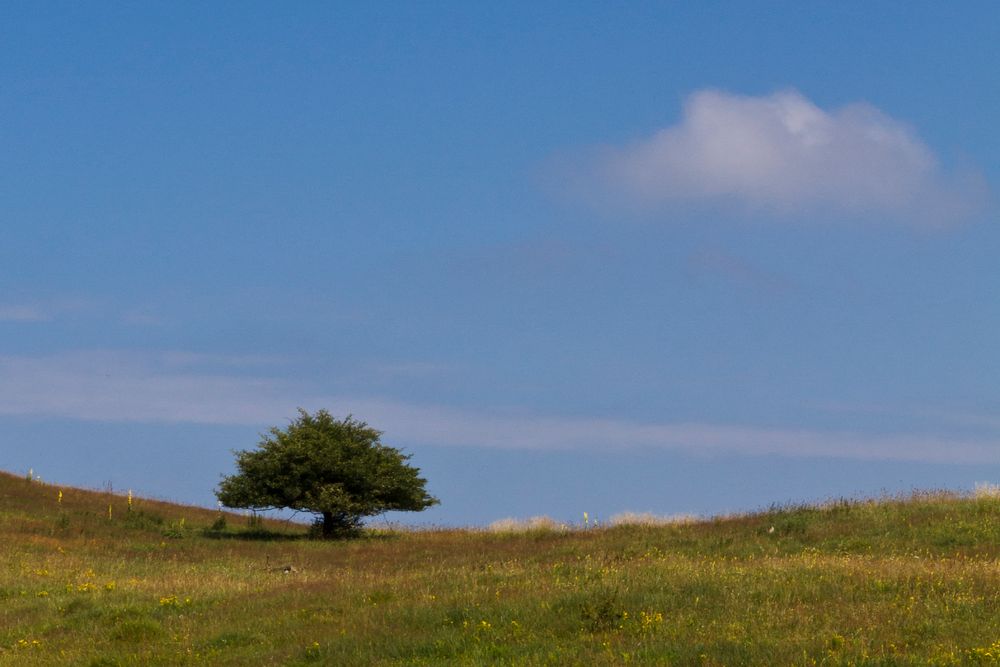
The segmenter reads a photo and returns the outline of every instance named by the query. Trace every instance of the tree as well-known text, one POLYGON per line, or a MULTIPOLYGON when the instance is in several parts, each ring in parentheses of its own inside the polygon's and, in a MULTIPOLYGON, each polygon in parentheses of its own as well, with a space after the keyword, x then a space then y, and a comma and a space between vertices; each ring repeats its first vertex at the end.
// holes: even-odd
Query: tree
POLYGON ((274 427, 260 440, 257 450, 236 451, 238 474, 224 477, 216 493, 220 502, 227 507, 259 510, 285 508, 312 513, 321 517, 323 538, 349 534, 359 528, 364 517, 378 515, 390 510, 420 511, 440 502, 425 491, 426 480, 418 476, 420 470, 407 464, 410 456, 379 442, 382 433, 349 416, 340 421, 323 409, 312 415, 299 408, 299 417, 284 430, 274 427))

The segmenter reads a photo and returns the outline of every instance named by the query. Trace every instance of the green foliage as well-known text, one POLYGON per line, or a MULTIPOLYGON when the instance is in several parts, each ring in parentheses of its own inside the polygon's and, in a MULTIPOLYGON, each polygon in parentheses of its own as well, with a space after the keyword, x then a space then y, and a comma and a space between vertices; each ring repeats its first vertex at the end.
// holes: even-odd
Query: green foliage
POLYGON ((619 626, 626 614, 616 592, 612 591, 598 591, 590 595, 580 604, 580 616, 586 630, 594 633, 611 630, 619 626))
POLYGON ((88 667, 118 667, 121 663, 113 658, 103 657, 98 657, 100 658, 95 658, 88 663, 88 667))
POLYGON ((157 638, 163 634, 163 630, 159 623, 151 619, 143 618, 133 618, 131 619, 123 619, 116 624, 111 634, 113 640, 128 642, 139 642, 157 638))
POLYGON ((241 647, 252 646, 263 643, 265 641, 264 637, 259 634, 234 631, 226 631, 211 639, 205 643, 205 648, 219 650, 230 649, 236 647, 241 647))
POLYGON ((188 531, 186 523, 186 519, 182 517, 177 521, 173 522, 165 529, 161 532, 162 536, 172 539, 182 539, 187 535, 188 531))
POLYGON ((392 510, 419 511, 439 502, 424 490, 425 480, 419 477, 419 470, 407 464, 410 457, 380 442, 380 432, 351 417, 336 419, 323 409, 312 415, 300 409, 298 418, 285 429, 272 428, 261 440, 257 449, 236 452, 239 473, 223 479, 216 494, 226 507, 258 510, 284 508, 316 514, 322 519, 322 536, 327 537, 354 532, 359 528, 363 518, 392 510))
POLYGON ((127 527, 143 530, 161 530, 164 522, 164 518, 157 514, 140 510, 134 512, 130 511, 125 514, 123 522, 127 527))

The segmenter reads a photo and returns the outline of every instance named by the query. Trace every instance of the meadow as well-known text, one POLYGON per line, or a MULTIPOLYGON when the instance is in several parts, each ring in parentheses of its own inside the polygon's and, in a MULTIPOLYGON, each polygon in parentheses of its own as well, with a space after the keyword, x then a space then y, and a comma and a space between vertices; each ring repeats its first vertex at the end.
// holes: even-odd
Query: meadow
POLYGON ((814 506, 777 507, 745 515, 676 522, 637 521, 615 526, 506 525, 506 529, 370 530, 356 540, 326 541, 307 539, 305 526, 137 498, 123 494, 61 487, 0 473, 0 665, 600 665, 1000 665, 1000 497, 993 493, 961 495, 933 492, 870 500, 841 500, 814 506))

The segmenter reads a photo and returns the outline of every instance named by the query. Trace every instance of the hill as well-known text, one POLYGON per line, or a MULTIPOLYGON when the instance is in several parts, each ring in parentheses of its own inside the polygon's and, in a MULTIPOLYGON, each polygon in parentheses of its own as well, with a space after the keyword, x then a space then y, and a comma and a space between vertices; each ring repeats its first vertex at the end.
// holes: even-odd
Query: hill
POLYGON ((0 665, 86 665, 651 664, 856 664, 860 665, 993 664, 1000 660, 1000 498, 921 493, 905 498, 832 502, 821 506, 779 507, 753 514, 677 524, 493 532, 485 530, 372 531, 356 541, 328 542, 302 539, 305 527, 136 498, 111 493, 65 488, 0 473, 0 665))

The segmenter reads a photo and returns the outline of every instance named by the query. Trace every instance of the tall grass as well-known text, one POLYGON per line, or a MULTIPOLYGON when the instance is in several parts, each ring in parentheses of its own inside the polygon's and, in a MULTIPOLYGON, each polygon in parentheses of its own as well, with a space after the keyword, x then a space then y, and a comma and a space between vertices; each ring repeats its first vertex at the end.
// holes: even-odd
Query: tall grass
POLYGON ((611 516, 610 523, 614 526, 634 525, 649 526, 665 526, 687 524, 696 522, 698 517, 688 514, 664 515, 658 515, 648 512, 641 513, 631 512, 624 512, 611 516))
POLYGON ((124 496, 66 488, 60 503, 57 487, 0 474, 0 665, 618 665, 622 664, 793 665, 996 664, 1000 656, 1000 497, 927 493, 904 497, 773 508, 756 514, 700 520, 626 520, 586 530, 539 522, 514 523, 516 530, 377 531, 353 541, 324 542, 302 539, 305 528, 267 521, 250 528, 245 517, 229 514, 218 528, 219 511, 135 499, 130 513, 124 496))

